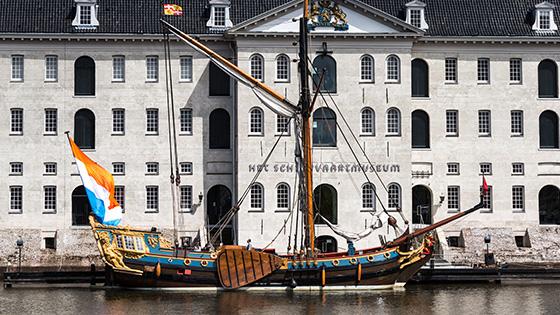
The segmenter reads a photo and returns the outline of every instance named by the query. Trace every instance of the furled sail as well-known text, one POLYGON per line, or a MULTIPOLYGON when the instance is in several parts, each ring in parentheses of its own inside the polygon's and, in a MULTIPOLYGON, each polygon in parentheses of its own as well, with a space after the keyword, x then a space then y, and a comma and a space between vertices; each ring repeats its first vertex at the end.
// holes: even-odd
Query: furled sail
POLYGON ((379 228, 383 225, 379 217, 377 217, 377 221, 362 232, 358 233, 351 232, 345 231, 335 226, 324 217, 318 214, 326 223, 330 227, 333 232, 349 241, 354 242, 358 241, 368 236, 375 230, 379 228))
POLYGON ((171 32, 194 49, 209 58, 215 65, 239 82, 251 88, 252 90, 262 103, 277 114, 289 117, 294 116, 298 109, 298 108, 284 97, 273 90, 269 87, 245 72, 224 58, 190 36, 186 34, 164 20, 160 20, 169 30, 171 32))

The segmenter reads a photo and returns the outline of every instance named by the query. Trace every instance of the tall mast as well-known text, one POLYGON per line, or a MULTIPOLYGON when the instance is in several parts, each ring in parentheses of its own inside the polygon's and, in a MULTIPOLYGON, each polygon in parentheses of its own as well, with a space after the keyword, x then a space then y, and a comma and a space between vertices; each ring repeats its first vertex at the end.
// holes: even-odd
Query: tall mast
POLYGON ((309 73, 307 63, 308 52, 307 41, 308 32, 307 27, 309 4, 309 0, 304 0, 304 5, 303 16, 300 20, 299 70, 301 79, 300 86, 301 91, 300 102, 302 117, 302 132, 304 155, 304 175, 306 190, 306 200, 307 212, 306 225, 307 229, 305 244, 309 250, 308 255, 313 255, 315 247, 314 227, 313 194, 312 167, 312 145, 311 140, 310 101, 309 78, 309 73))

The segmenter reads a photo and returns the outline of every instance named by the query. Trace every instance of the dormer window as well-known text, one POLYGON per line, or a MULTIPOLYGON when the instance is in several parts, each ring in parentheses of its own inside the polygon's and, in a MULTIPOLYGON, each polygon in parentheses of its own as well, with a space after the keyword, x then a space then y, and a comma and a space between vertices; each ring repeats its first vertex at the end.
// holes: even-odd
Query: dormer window
POLYGON ((226 21, 225 18, 225 14, 226 8, 224 7, 215 7, 214 10, 214 25, 217 26, 225 26, 226 21))
POLYGON ((535 20, 532 29, 536 31, 555 31, 559 29, 555 23, 553 12, 554 5, 546 1, 535 5, 535 20))
POLYGON ((231 22, 229 13, 230 9, 230 0, 209 0, 210 10, 210 18, 207 23, 207 27, 218 29, 224 29, 232 27, 233 23, 231 22))
POLYGON ((426 4, 420 1, 415 0, 406 4, 406 22, 417 28, 424 30, 429 29, 425 19, 425 10, 426 4))
POLYGON ((75 0, 76 6, 76 14, 72 24, 75 28, 80 29, 93 29, 100 25, 97 19, 97 9, 96 0, 75 0))

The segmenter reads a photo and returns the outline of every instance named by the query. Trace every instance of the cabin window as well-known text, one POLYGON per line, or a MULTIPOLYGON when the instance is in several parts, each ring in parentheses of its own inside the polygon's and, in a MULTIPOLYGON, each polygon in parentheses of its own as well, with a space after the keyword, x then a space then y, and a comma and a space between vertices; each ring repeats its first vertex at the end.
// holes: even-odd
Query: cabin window
POLYGON ((214 63, 210 62, 209 67, 209 96, 230 96, 230 79, 228 74, 227 74, 217 66, 214 63))
POLYGON ((322 75, 323 77, 323 81, 320 88, 321 92, 333 93, 337 93, 337 67, 335 59, 333 57, 326 55, 319 55, 314 59, 313 64, 314 71, 313 72, 313 81, 314 89, 315 91, 320 81, 322 75))
POLYGON ((375 114, 372 108, 367 107, 361 110, 361 134, 364 135, 369 135, 371 136, 375 135, 375 114))
POLYGON ((289 57, 283 54, 277 57, 276 62, 276 81, 281 82, 289 82, 290 80, 290 62, 289 57))
POLYGON ((95 62, 91 57, 83 56, 78 58, 75 62, 74 67, 74 95, 79 96, 95 96, 95 62))
POLYGON ((391 55, 387 57, 386 62, 386 82, 391 83, 396 83, 400 82, 400 60, 397 56, 393 55, 391 55))
POLYGON ((320 215, 316 217, 316 224, 325 224, 325 219, 334 224, 338 224, 337 193, 336 189, 332 186, 328 184, 321 184, 314 189, 313 197, 314 201, 315 207, 320 215))
POLYGON ((372 183, 367 183, 362 186, 362 209, 369 211, 374 211, 375 209, 375 187, 372 183))
POLYGON ((257 54, 250 56, 250 72, 252 77, 259 81, 264 82, 264 59, 261 55, 257 54))
POLYGON ((313 115, 313 146, 320 147, 336 147, 337 135, 336 114, 332 110, 328 108, 323 107, 316 110, 313 115))
POLYGON ((254 108, 250 110, 249 125, 250 123, 249 130, 249 134, 254 135, 263 135, 264 123, 264 115, 263 111, 259 108, 254 108))
POLYGON ((264 189, 262 185, 258 183, 256 183, 252 185, 250 192, 250 203, 251 209, 260 210, 264 209, 263 205, 264 201, 264 189))
POLYGON ((138 251, 144 251, 144 243, 143 238, 139 237, 134 237, 135 249, 138 251))
POLYGON ((429 71, 427 63, 421 59, 414 59, 412 62, 412 76, 411 80, 412 88, 412 97, 429 97, 429 71))
POLYGON ((412 148, 430 148, 430 128, 429 117, 427 113, 421 110, 417 110, 412 113, 412 148))
POLYGON ((560 191, 557 186, 551 185, 547 185, 542 188, 539 193, 539 223, 542 225, 560 225, 560 191))
POLYGON ((400 136, 401 130, 401 119, 400 112, 398 109, 394 108, 390 108, 387 112, 386 116, 387 120, 386 120, 387 135, 390 136, 400 136))
POLYGON ((123 245, 122 236, 120 235, 114 235, 115 239, 116 237, 117 247, 120 248, 124 248, 123 245))
POLYGON ((77 146, 82 149, 95 149, 95 117, 92 111, 88 109, 81 109, 76 112, 74 119, 74 139, 77 146))
POLYGON ((290 192, 289 185, 285 183, 281 183, 276 187, 277 193, 277 209, 282 210, 286 210, 290 208, 290 192))
POLYGON ((211 112, 209 119, 209 149, 230 149, 230 118, 229 114, 226 110, 222 109, 216 109, 211 112))
POLYGON ((558 121, 558 117, 556 113, 550 110, 542 112, 539 118, 539 134, 540 148, 545 149, 555 149, 559 148, 559 136, 558 132, 559 128, 558 121))
POLYGON ((124 236, 125 244, 125 249, 129 250, 133 250, 135 249, 134 244, 134 238, 131 236, 126 235, 124 236))
POLYGON ((374 82, 374 60, 372 56, 368 55, 365 55, 361 57, 360 62, 360 81, 365 82, 374 82))
POLYGON ((547 59, 540 62, 538 66, 538 88, 539 98, 558 98, 558 81, 557 66, 555 62, 549 59, 547 59))
POLYGON ((326 253, 337 252, 338 250, 337 242, 335 238, 331 236, 325 235, 316 238, 315 243, 316 248, 320 250, 321 253, 326 253))

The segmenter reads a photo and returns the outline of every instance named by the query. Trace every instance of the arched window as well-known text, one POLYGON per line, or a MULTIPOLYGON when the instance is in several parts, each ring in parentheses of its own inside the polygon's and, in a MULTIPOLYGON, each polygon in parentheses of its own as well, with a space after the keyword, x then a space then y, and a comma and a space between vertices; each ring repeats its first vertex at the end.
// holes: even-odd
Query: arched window
POLYGON ((367 183, 362 186, 362 209, 371 211, 375 210, 375 187, 372 183, 367 183))
POLYGON ((389 82, 400 82, 400 60, 397 56, 393 55, 391 55, 387 57, 386 62, 386 81, 389 82))
POLYGON ((325 92, 332 93, 336 93, 337 87, 337 71, 336 62, 334 58, 330 56, 326 55, 319 55, 314 59, 313 64, 314 71, 313 74, 313 82, 314 90, 316 90, 316 84, 319 84, 321 76, 324 76, 320 91, 325 92))
POLYGON ((323 107, 316 110, 313 115, 313 146, 322 147, 336 147, 337 134, 336 119, 336 114, 332 110, 328 108, 323 107))
POLYGON ((325 235, 321 236, 318 236, 315 241, 315 247, 320 250, 321 253, 326 253, 337 252, 338 250, 337 242, 335 238, 331 236, 325 235))
POLYGON ((388 208, 393 209, 400 209, 401 207, 401 188, 398 184, 394 183, 392 183, 388 185, 388 208))
POLYGON ((88 217, 91 210, 91 206, 88 199, 84 186, 80 185, 73 190, 72 195, 72 225, 88 225, 89 223, 88 217))
POLYGON ((375 135, 375 114, 374 112, 371 108, 367 107, 361 110, 361 134, 364 135, 375 135))
POLYGON ((430 134, 429 117, 427 113, 422 110, 416 110, 412 112, 412 148, 430 148, 430 134))
POLYGON ((251 76, 252 76, 256 79, 262 82, 264 81, 264 59, 261 55, 257 54, 255 54, 250 57, 250 66, 251 76))
POLYGON ((289 82, 290 80, 290 61, 288 56, 283 54, 277 56, 276 61, 276 80, 282 82, 289 82))
POLYGON ((226 110, 222 109, 216 109, 211 112, 209 119, 209 149, 230 149, 230 118, 229 114, 226 110))
POLYGON ((374 60, 372 56, 368 55, 365 55, 360 58, 360 81, 367 82, 374 82, 374 60))
POLYGON ((547 59, 540 62, 538 66, 538 86, 539 98, 558 98, 558 81, 557 66, 555 62, 549 59, 547 59))
MULTIPOLYGON (((318 209, 318 213, 327 220, 333 224, 337 224, 337 193, 336 189, 332 186, 327 184, 321 184, 314 189, 313 197, 315 206, 313 208, 318 209)), ((316 223, 321 224, 325 224, 325 221, 319 216, 316 217, 316 223)))
POLYGON ((284 183, 280 183, 276 188, 277 196, 277 209, 286 210, 290 208, 290 189, 288 184, 284 183))
POLYGON ((249 133, 253 135, 262 135, 264 127, 263 128, 264 122, 264 115, 263 111, 259 108, 253 108, 250 110, 249 133))
POLYGON ((390 108, 387 112, 386 117, 386 121, 387 135, 392 135, 396 136, 400 135, 401 131, 401 117, 400 112, 398 109, 394 108, 390 108))
POLYGON ((78 58, 75 62, 74 67, 74 94, 77 96, 88 96, 95 95, 95 62, 91 57, 83 56, 78 58))
POLYGON ((264 202, 264 190, 263 186, 259 183, 255 183, 251 186, 250 193, 250 205, 251 209, 257 209, 261 210, 265 207, 263 206, 264 202))
POLYGON ((559 130, 558 117, 556 113, 550 110, 547 110, 540 114, 539 121, 539 128, 540 148, 559 148, 559 130))
POLYGON ((428 64, 424 60, 420 59, 414 59, 412 62, 412 74, 411 81, 412 87, 412 97, 429 97, 429 73, 428 64))
POLYGON ((539 223, 545 225, 550 224, 556 225, 560 225, 560 191, 557 186, 551 185, 547 185, 540 190, 539 195, 539 223))
POLYGON ((80 109, 75 113, 74 122, 74 140, 77 145, 82 149, 95 149, 95 117, 92 111, 88 109, 80 109))

